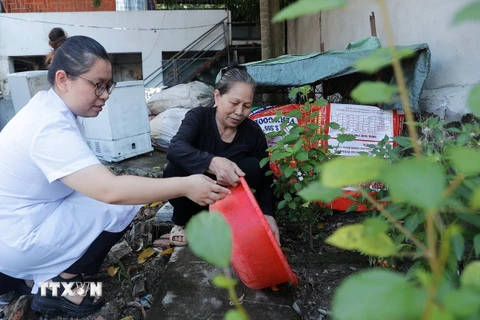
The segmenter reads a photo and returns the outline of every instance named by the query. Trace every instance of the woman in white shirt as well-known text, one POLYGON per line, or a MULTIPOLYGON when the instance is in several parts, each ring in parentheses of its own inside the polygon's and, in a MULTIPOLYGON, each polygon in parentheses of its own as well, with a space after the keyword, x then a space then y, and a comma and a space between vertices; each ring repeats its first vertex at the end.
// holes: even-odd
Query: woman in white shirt
MULTIPOLYGON (((97 117, 116 84, 112 79, 112 67, 107 52, 96 40, 82 36, 66 37, 63 29, 55 28, 48 34, 53 51, 45 60, 49 66, 48 79, 52 86, 50 90, 38 93, 7 125, 0 134, 0 293, 12 289, 24 294, 27 287, 23 280, 34 280, 33 293, 44 281, 63 282, 83 282, 82 274, 96 273, 109 250, 120 239, 142 204, 185 196, 201 205, 208 205, 224 197, 229 191, 204 175, 165 179, 156 179, 131 176, 115 176, 96 158, 85 142, 77 117, 97 117)), ((88 296, 54 297, 48 289, 46 298, 36 293, 31 307, 38 312, 49 313, 62 311, 73 317, 82 317, 101 308, 104 302, 103 298, 95 299, 88 296)))

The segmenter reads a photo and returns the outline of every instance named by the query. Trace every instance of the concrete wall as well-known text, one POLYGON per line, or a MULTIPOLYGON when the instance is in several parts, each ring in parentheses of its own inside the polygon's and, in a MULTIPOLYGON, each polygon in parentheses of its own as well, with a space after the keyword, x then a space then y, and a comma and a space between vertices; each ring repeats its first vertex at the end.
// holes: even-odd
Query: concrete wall
MULTIPOLYGON (((472 0, 465 0, 448 1, 444 0, 390 0, 388 4, 388 9, 395 33, 397 44, 404 45, 420 43, 428 43, 432 53, 432 65, 422 98, 422 104, 428 111, 433 112, 449 120, 458 120, 464 114, 469 112, 466 103, 469 91, 473 85, 480 81, 480 39, 479 35, 480 28, 478 24, 468 23, 457 26, 452 26, 452 20, 455 13, 472 0)), ((370 35, 370 27, 369 16, 373 10, 376 17, 377 32, 383 46, 387 46, 383 18, 376 0, 349 0, 348 8, 337 10, 322 12, 322 33, 321 38, 325 45, 325 50, 336 49, 345 49, 348 43, 370 35)), ((316 29, 316 24, 311 24, 312 31, 316 29)))
MULTIPOLYGON (((48 33, 53 27, 62 26, 69 36, 78 35, 85 35, 94 38, 104 45, 108 53, 142 53, 143 77, 145 78, 161 66, 162 51, 180 51, 217 23, 228 16, 228 12, 223 10, 179 10, 177 11, 144 11, 112 12, 38 13, 0 14, 0 57, 23 56, 44 55, 49 52, 48 39, 48 33)), ((224 31, 218 30, 203 41, 204 46, 224 31)), ((220 41, 212 50, 222 50, 225 45, 224 41, 220 41)), ((7 69, 5 59, 0 61, 0 72, 7 69)), ((5 77, 5 74, 0 73, 0 84, 5 77)), ((0 88, 4 93, 8 93, 8 88, 0 88)))
POLYGON ((297 19, 287 21, 287 54, 298 54, 314 52, 321 52, 321 31, 320 14, 315 14, 313 15, 304 16, 297 19))

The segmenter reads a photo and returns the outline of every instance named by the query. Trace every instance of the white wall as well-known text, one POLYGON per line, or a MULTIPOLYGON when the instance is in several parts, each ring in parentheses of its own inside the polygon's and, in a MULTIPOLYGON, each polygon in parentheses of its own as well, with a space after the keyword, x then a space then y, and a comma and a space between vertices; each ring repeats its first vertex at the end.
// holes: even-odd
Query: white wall
MULTIPOLYGON (((83 35, 91 37, 99 41, 109 53, 141 53, 143 62, 143 74, 144 78, 161 66, 162 51, 180 51, 216 24, 228 16, 228 12, 223 10, 181 10, 175 11, 167 10, 162 11, 85 12, 51 13, 38 13, 0 14, 0 57, 16 56, 45 55, 51 49, 48 45, 48 34, 51 29, 58 26, 63 28, 69 36, 78 35, 83 35), (99 26, 103 28, 93 28, 84 26, 99 26), (153 31, 154 28, 159 29, 170 29, 153 31), (147 29, 145 30, 131 30, 133 29, 147 29), (125 28, 130 30, 121 30, 125 28)), ((213 38, 219 35, 222 31, 218 30, 204 41, 205 46, 213 38)), ((213 50, 221 50, 226 46, 223 40, 213 50)), ((4 78, 4 74, 0 74, 0 79, 4 78)))
POLYGON ((287 21, 287 54, 298 54, 314 52, 321 52, 321 31, 320 14, 314 14, 301 17, 297 19, 287 21))
MULTIPOLYGON (((466 104, 468 93, 472 86, 480 81, 480 24, 468 23, 453 27, 452 22, 454 14, 473 0, 389 0, 388 9, 395 33, 397 45, 408 45, 420 43, 428 43, 432 53, 432 62, 430 74, 427 80, 421 103, 429 110, 449 120, 459 120, 462 115, 469 112, 466 104)), ((344 9, 322 12, 322 40, 325 45, 325 50, 336 49, 345 49, 348 43, 370 36, 370 29, 369 14, 375 12, 377 32, 383 46, 387 45, 383 20, 377 0, 348 0, 349 5, 344 9)))

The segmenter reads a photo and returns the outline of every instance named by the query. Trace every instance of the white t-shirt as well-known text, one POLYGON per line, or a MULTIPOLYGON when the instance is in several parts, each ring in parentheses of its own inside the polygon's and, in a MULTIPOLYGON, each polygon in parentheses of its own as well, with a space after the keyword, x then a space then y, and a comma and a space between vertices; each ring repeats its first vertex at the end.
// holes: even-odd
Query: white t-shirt
POLYGON ((87 145, 82 134, 82 128, 75 116, 56 93, 53 89, 37 93, 31 100, 7 125, 0 133, 0 272, 17 278, 32 279, 37 283, 45 281, 61 273, 79 259, 102 231, 119 232, 125 229, 135 216, 141 206, 107 204, 88 197, 73 190, 64 184, 59 179, 89 166, 100 163, 87 145))
POLYGON ((73 190, 58 180, 59 179, 86 167, 100 163, 87 145, 82 134, 81 126, 73 114, 54 90, 50 90, 37 93, 31 100, 7 125, 0 133, 0 211, 13 211, 26 206, 57 201, 71 194, 73 190))

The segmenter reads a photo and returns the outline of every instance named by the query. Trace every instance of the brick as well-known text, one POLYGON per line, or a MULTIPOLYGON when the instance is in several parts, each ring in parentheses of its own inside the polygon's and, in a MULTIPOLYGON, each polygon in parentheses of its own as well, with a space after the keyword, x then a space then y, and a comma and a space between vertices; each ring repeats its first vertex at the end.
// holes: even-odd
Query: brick
POLYGON ((84 11, 115 11, 116 7, 115 0, 102 0, 102 5, 98 8, 94 8, 91 0, 21 0, 3 0, 4 8, 7 13, 14 12, 61 12, 84 11))

